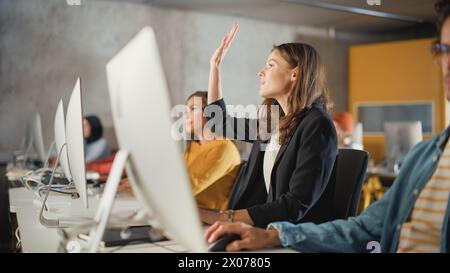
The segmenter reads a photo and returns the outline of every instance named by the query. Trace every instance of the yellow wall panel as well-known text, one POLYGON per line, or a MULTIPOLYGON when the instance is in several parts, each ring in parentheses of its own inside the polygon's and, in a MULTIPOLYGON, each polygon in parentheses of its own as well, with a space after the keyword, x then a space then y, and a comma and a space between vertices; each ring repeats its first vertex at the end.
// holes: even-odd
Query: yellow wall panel
MULTIPOLYGON (((429 49, 433 39, 418 39, 405 41, 360 45, 350 47, 349 58, 349 110, 357 119, 357 103, 396 103, 434 101, 434 133, 441 131, 445 126, 445 114, 444 95, 441 82, 440 67, 434 63, 429 49)), ((372 157, 378 162, 384 159, 384 139, 382 135, 364 135, 364 148, 369 151, 372 157)))

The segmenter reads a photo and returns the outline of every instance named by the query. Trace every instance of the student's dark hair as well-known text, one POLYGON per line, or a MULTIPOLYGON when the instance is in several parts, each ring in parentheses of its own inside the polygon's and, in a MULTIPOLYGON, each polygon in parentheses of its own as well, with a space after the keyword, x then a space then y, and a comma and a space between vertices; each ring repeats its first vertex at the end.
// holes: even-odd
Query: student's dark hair
POLYGON ((190 100, 191 98, 196 97, 200 97, 202 100, 202 109, 204 109, 207 105, 207 100, 208 92, 206 91, 197 91, 193 93, 187 98, 186 102, 190 100))
POLYGON ((437 27, 439 35, 439 37, 441 32, 444 22, 445 24, 446 19, 449 18, 450 14, 450 0, 440 0, 435 3, 435 8, 437 15, 437 27))
POLYGON ((103 128, 102 124, 100 120, 97 116, 91 115, 90 116, 86 116, 85 118, 89 124, 91 128, 91 132, 90 136, 86 139, 86 142, 89 144, 98 140, 102 137, 103 133, 103 128))

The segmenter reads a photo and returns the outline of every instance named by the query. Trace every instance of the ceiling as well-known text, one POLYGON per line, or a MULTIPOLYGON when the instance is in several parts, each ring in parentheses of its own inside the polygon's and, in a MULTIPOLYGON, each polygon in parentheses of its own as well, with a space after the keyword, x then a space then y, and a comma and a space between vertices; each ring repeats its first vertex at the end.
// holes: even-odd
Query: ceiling
POLYGON ((245 17, 294 25, 300 25, 324 28, 333 28, 338 31, 362 33, 377 33, 408 28, 416 28, 420 26, 426 25, 430 26, 434 16, 434 0, 379 0, 382 4, 379 6, 375 5, 371 6, 366 2, 375 0, 263 0, 127 0, 129 1, 156 5, 161 7, 237 16, 245 17), (425 22, 421 24, 352 13, 316 7, 313 5, 331 5, 347 8, 351 7, 380 12, 391 13, 397 15, 413 17, 425 22), (293 2, 304 2, 302 4, 293 2))

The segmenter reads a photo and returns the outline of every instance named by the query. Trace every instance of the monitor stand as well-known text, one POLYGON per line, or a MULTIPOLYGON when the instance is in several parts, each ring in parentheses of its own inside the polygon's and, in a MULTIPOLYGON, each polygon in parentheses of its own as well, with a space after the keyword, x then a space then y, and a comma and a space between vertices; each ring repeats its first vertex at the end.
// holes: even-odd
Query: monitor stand
MULTIPOLYGON (((124 150, 119 150, 116 154, 114 161, 103 192, 100 203, 93 221, 93 225, 89 233, 88 252, 93 253, 98 252, 101 241, 105 239, 105 231, 112 209, 113 204, 122 175, 126 163, 129 157, 128 151, 124 150)), ((160 231, 150 227, 150 230, 155 234, 160 231)), ((133 220, 142 221, 138 216, 133 220)), ((139 211, 136 215, 139 216, 139 211)), ((141 218, 144 215, 140 215, 141 218)), ((125 227, 124 231, 127 231, 125 227)))
POLYGON ((89 252, 94 253, 98 251, 98 248, 104 234, 108 219, 112 209, 113 201, 117 192, 118 186, 119 186, 124 168, 129 156, 128 151, 124 150, 119 150, 116 154, 114 161, 103 192, 101 200, 94 219, 94 226, 91 230, 89 234, 90 239, 89 246, 89 252))

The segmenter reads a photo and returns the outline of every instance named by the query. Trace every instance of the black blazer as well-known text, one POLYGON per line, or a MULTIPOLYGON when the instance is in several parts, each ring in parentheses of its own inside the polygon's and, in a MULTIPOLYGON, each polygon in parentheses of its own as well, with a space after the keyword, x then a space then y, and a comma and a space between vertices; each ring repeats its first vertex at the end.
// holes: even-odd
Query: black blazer
MULTIPOLYGON (((276 158, 271 175, 271 186, 268 194, 264 183, 263 168, 264 150, 260 147, 266 143, 256 138, 258 122, 256 119, 236 118, 227 115, 225 103, 222 99, 209 105, 205 110, 207 115, 212 116, 212 121, 215 125, 211 128, 218 134, 233 139, 243 140, 254 143, 247 162, 241 169, 232 190, 228 205, 229 209, 247 209, 255 225, 259 227, 266 227, 269 223, 277 221, 304 222, 320 223, 332 219, 332 199, 324 194, 327 187, 338 152, 337 137, 334 125, 328 114, 324 111, 322 103, 314 103, 312 107, 300 113, 299 123, 288 141, 281 146, 276 158), (222 120, 213 115, 221 110, 222 120), (239 135, 242 131, 246 135, 239 135)), ((327 190, 328 195, 332 190, 327 190)))

